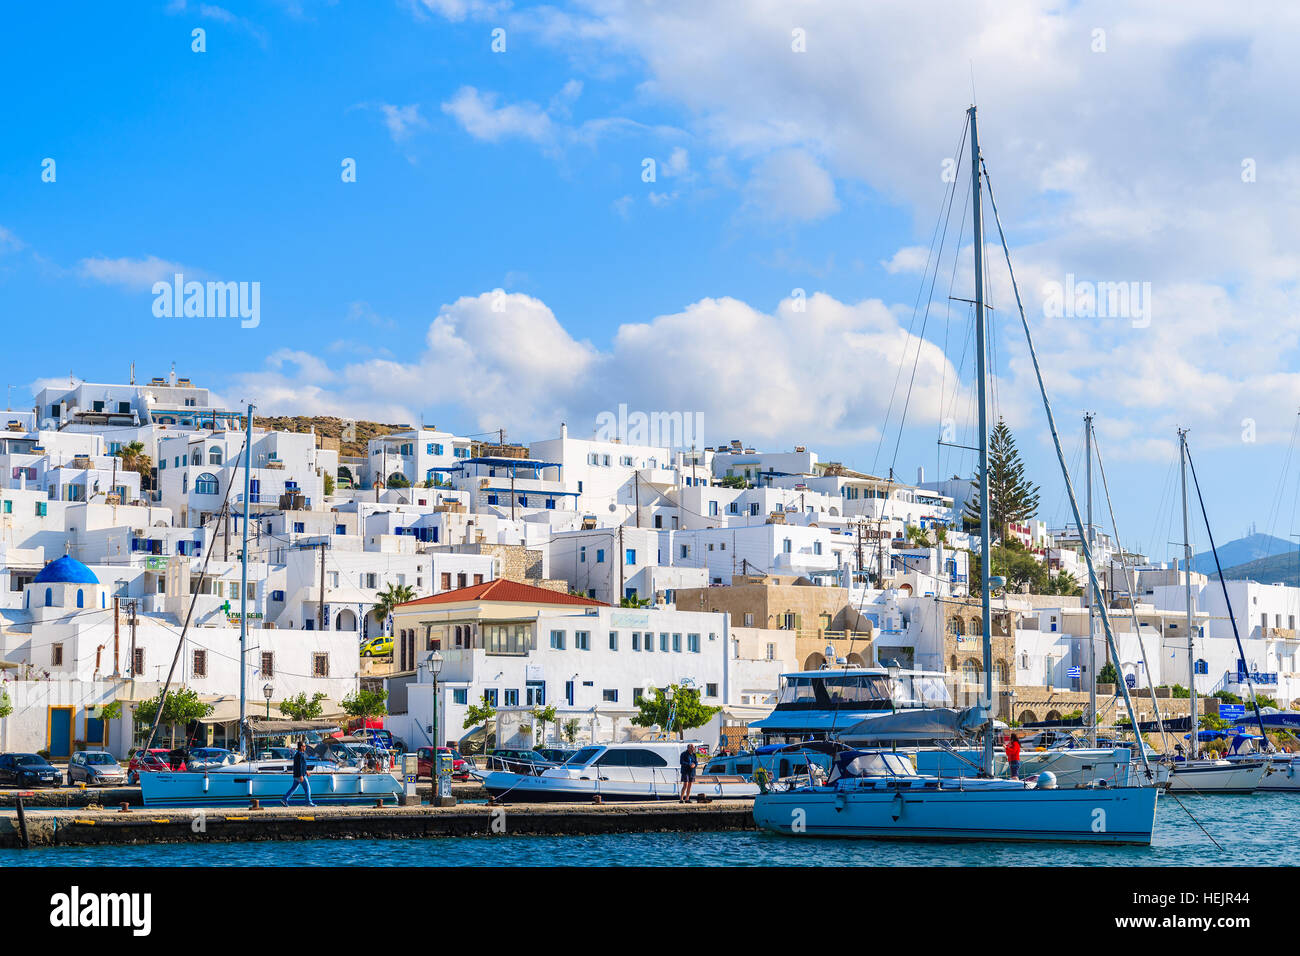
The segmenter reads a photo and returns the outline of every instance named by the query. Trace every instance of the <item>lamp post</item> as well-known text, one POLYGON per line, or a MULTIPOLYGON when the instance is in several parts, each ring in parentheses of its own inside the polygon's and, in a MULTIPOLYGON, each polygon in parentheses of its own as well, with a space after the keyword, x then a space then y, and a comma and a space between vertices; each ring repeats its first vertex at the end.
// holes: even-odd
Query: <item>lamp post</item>
MULTIPOLYGON (((438 709, 438 678, 445 662, 439 651, 435 650, 424 663, 432 678, 433 723, 433 752, 431 764, 431 782, 432 786, 431 803, 437 807, 444 795, 444 777, 440 755, 438 709)), ((448 792, 445 796, 450 796, 449 787, 445 787, 448 792)))
POLYGON ((266 717, 269 721, 269 707, 274 691, 273 684, 268 683, 263 686, 263 693, 266 703, 266 717))

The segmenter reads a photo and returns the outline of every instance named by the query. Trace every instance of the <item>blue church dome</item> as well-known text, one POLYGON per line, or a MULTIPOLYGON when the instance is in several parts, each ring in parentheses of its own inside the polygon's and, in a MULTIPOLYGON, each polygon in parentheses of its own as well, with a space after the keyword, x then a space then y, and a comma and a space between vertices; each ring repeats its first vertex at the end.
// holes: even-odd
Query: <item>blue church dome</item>
POLYGON ((35 577, 34 583, 63 583, 95 585, 99 584, 97 577, 87 566, 69 556, 65 555, 46 565, 35 577))

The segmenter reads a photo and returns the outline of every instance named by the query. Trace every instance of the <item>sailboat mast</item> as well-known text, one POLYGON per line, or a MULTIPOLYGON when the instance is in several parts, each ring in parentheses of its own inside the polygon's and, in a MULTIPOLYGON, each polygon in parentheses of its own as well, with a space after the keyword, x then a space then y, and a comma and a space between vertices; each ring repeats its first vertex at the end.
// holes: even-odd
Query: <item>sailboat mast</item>
POLYGON ((982 216, 980 159, 976 115, 976 108, 973 104, 968 110, 971 143, 975 313, 978 393, 979 461, 980 482, 978 491, 979 499, 981 550, 981 582, 984 686, 982 702, 988 713, 984 739, 983 769, 986 776, 993 776, 993 700, 990 581, 992 556, 990 534, 989 489, 988 408, 986 354, 986 319, 984 299, 983 228, 982 216))
MULTIPOLYGON (((1089 631, 1089 654, 1088 658, 1090 731, 1089 735, 1090 747, 1097 747, 1097 728, 1095 619, 1094 608, 1098 595, 1089 587, 1087 600, 1089 631)), ((1086 476, 1087 518, 1086 533, 1087 545, 1090 550, 1094 547, 1093 531, 1092 458, 1092 414, 1085 414, 1086 476)))
POLYGON ((1198 733, 1195 652, 1193 624, 1191 573, 1191 550, 1189 528, 1186 470, 1187 455, 1186 450, 1186 430, 1179 428, 1183 527, 1184 535, 1184 569, 1187 637, 1188 647, 1190 725, 1190 756, 1194 758, 1199 754, 1199 738, 1198 733))
POLYGON ((247 667, 246 663, 248 570, 251 456, 254 407, 250 402, 247 407, 245 453, 244 458, 244 479, 241 568, 240 617, 240 680, 239 715, 240 746, 243 750, 245 740, 244 731, 247 698, 246 689, 247 667))

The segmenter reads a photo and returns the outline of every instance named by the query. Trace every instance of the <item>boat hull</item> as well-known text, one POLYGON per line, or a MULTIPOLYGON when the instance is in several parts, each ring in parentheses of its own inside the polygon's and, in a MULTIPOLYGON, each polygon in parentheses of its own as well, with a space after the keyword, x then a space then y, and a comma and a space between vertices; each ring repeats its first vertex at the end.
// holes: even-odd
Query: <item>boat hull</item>
POLYGON ((1252 793, 1259 789, 1269 768, 1266 760, 1246 762, 1217 762, 1201 764, 1176 764, 1172 766, 1168 786, 1171 791, 1191 793, 1245 794, 1252 793))
POLYGON ((760 828, 785 835, 882 839, 1042 842, 1150 845, 1158 792, 1156 787, 1076 789, 990 789, 984 790, 930 789, 911 793, 900 790, 838 790, 832 786, 760 795, 754 803, 754 820, 760 828))
POLYGON ((1263 778, 1258 788, 1261 791, 1287 791, 1300 792, 1300 760, 1293 758, 1277 761, 1273 761, 1269 772, 1263 778))
MULTIPOLYGON (((636 801, 677 800, 680 794, 680 784, 659 779, 646 781, 597 781, 589 779, 537 776, 493 771, 483 776, 483 783, 492 799, 519 802, 590 802, 598 795, 602 801, 636 801)), ((756 785, 739 777, 727 776, 699 775, 693 784, 692 796, 716 799, 747 799, 759 793, 756 785)))
MULTIPOLYGON (((254 798, 272 805, 281 802, 293 784, 293 774, 274 772, 219 772, 208 774, 181 772, 155 772, 141 775, 142 800, 146 807, 215 807, 230 806, 247 807, 254 798)), ((389 773, 311 773, 308 777, 313 802, 319 805, 374 805, 376 799, 395 804, 403 790, 401 784, 389 773)), ((300 787, 291 800, 293 806, 306 805, 306 799, 300 787)))

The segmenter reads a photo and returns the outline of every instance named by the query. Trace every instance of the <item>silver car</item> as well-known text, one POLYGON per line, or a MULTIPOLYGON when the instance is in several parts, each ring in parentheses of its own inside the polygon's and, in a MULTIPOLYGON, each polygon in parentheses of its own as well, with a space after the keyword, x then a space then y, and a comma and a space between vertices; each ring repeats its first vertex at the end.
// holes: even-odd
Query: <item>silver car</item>
POLYGON ((67 779, 69 785, 79 781, 91 786, 102 785, 124 785, 126 781, 126 771, 110 753, 102 751, 81 751, 71 757, 68 764, 67 779))

